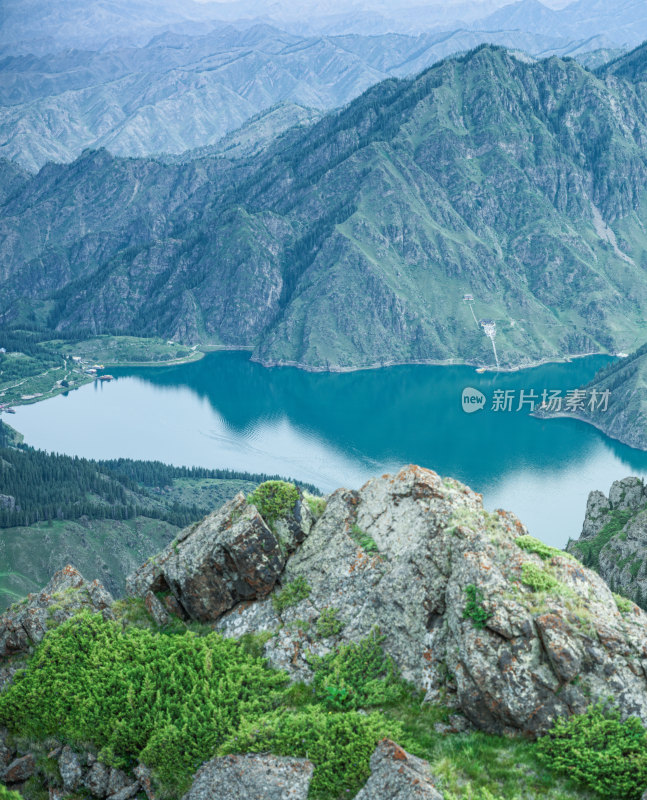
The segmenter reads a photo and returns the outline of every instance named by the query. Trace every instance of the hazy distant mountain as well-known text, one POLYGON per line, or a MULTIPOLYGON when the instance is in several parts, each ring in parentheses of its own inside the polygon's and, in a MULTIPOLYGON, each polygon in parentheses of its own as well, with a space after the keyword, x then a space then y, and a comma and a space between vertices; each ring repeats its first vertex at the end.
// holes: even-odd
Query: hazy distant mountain
POLYGON ((576 0, 565 8, 558 10, 552 10, 537 0, 520 0, 520 2, 507 5, 490 15, 475 22, 475 26, 480 30, 516 30, 531 31, 537 34, 549 35, 558 32, 563 36, 581 40, 596 36, 603 35, 617 46, 635 47, 647 38, 647 3, 643 0, 576 0))
POLYGON ((177 154, 189 149, 212 145, 251 117, 278 104, 290 104, 324 111, 346 104, 374 84, 392 75, 402 77, 416 74, 446 56, 473 48, 485 40, 538 55, 576 55, 592 49, 610 48, 602 37, 582 43, 552 35, 536 35, 518 31, 491 33, 463 30, 412 37, 394 34, 373 37, 352 35, 300 37, 262 24, 243 29, 224 24, 199 37, 167 32, 155 37, 147 46, 95 51, 71 51, 41 56, 27 55, 8 57, 0 61, 0 154, 34 171, 48 161, 72 161, 86 148, 105 147, 116 155, 139 156, 163 152, 177 154))
POLYGON ((401 361, 458 359, 474 363, 492 363, 492 347, 462 296, 473 293, 475 318, 496 321, 498 355, 503 364, 514 365, 600 350, 619 351, 643 336, 647 302, 647 191, 647 82, 621 77, 624 70, 641 77, 647 47, 595 75, 571 60, 538 61, 487 46, 463 57, 447 59, 413 80, 389 79, 310 127, 290 129, 258 155, 243 159, 205 157, 173 165, 149 159, 118 159, 103 151, 87 153, 70 165, 47 165, 32 179, 7 164, 14 189, 0 207, 0 317, 8 321, 38 322, 65 328, 163 335, 187 342, 210 341, 252 346, 263 363, 296 363, 319 369, 373 365, 401 361))

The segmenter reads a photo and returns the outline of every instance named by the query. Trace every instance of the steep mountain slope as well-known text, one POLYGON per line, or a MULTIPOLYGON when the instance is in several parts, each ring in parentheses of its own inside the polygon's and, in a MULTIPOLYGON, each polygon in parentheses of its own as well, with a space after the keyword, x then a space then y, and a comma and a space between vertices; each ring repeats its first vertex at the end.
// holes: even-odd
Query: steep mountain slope
POLYGON ((238 28, 222 25, 198 37, 168 33, 155 37, 147 46, 94 51, 71 51, 41 56, 12 54, 0 61, 0 154, 34 171, 48 161, 71 161, 86 148, 105 147, 115 155, 140 156, 156 153, 180 153, 188 149, 214 144, 225 134, 243 124, 248 118, 281 102, 327 110, 345 104, 372 85, 389 76, 412 76, 445 56, 474 47, 486 41, 539 55, 571 55, 608 45, 603 41, 579 41, 556 34, 540 35, 519 31, 486 33, 464 30, 440 34, 325 37, 299 37, 266 25, 238 28))
POLYGON ((200 159, 179 165, 113 158, 104 151, 86 154, 69 166, 48 165, 3 203, 0 220, 0 310, 8 321, 30 316, 61 328, 157 333, 186 341, 206 340, 256 347, 255 357, 266 363, 294 363, 317 369, 344 368, 417 360, 492 363, 492 347, 462 297, 474 293, 477 317, 496 321, 500 363, 511 366, 595 351, 625 349, 641 340, 647 292, 643 263, 647 242, 644 232, 647 122, 646 85, 593 75, 573 61, 548 60, 531 64, 500 49, 488 47, 441 63, 412 81, 390 80, 372 88, 346 108, 303 130, 291 130, 263 153, 249 160, 200 159))
POLYGON ((642 480, 634 477, 629 477, 621 481, 614 482, 607 497, 600 491, 590 492, 581 535, 577 540, 570 541, 566 549, 577 557, 588 567, 596 570, 612 588, 631 598, 644 609, 647 605, 647 491, 642 480))
MULTIPOLYGON (((581 388, 583 400, 581 406, 573 413, 569 412, 568 416, 574 417, 595 426, 609 436, 637 449, 647 450, 647 345, 644 345, 631 355, 604 368, 586 385, 581 388)), ((561 416, 559 412, 549 411, 548 413, 540 412, 544 416, 561 416)))

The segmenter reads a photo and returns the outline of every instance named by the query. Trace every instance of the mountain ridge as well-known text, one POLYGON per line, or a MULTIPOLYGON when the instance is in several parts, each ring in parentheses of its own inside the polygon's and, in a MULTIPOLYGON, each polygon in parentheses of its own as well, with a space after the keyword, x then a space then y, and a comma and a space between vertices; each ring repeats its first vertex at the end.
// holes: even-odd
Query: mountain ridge
POLYGON ((477 316, 498 320, 497 347, 502 365, 511 367, 586 353, 627 349, 640 337, 647 290, 640 266, 645 246, 641 225, 647 169, 642 143, 647 127, 645 85, 593 74, 572 61, 550 60, 528 63, 501 49, 484 46, 463 57, 445 59, 413 80, 391 79, 373 87, 343 109, 304 129, 292 129, 251 160, 199 159, 183 165, 164 165, 152 159, 116 159, 104 151, 88 152, 70 166, 47 165, 3 205, 1 261, 4 272, 4 319, 17 321, 27 313, 54 326, 158 333, 180 341, 208 341, 256 347, 254 357, 265 363, 300 363, 314 369, 357 368, 401 361, 460 361, 481 365, 493 363, 491 342, 474 320, 462 295, 475 294, 477 316), (85 199, 73 213, 66 204, 71 196, 85 199), (49 229, 48 240, 25 232, 49 229))

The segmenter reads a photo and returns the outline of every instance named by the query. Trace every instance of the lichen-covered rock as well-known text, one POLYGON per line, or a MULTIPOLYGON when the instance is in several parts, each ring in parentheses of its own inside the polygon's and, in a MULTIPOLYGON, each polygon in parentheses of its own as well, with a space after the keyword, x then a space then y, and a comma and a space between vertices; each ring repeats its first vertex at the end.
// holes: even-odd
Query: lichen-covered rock
POLYGON ((2 775, 9 764, 10 764, 14 757, 15 752, 13 748, 9 746, 8 741, 7 743, 8 732, 6 728, 0 728, 0 775, 2 775))
MULTIPOLYGON (((107 617, 112 617, 111 607, 113 599, 99 581, 88 582, 73 566, 69 565, 54 575, 48 585, 40 593, 28 595, 23 601, 10 607, 0 618, 0 658, 22 654, 26 654, 43 639, 48 629, 63 622, 71 616, 83 609, 101 612, 107 617)), ((8 680, 11 674, 10 665, 3 664, 2 685, 8 680)))
POLYGON ((6 783, 10 784, 15 783, 21 783, 27 780, 34 774, 36 767, 35 760, 32 754, 27 755, 17 758, 10 763, 2 776, 2 780, 6 783))
POLYGON ((125 789, 134 788, 134 793, 136 793, 138 786, 138 782, 132 779, 123 771, 116 768, 112 768, 109 774, 108 783, 106 791, 108 796, 112 796, 123 792, 125 789))
POLYGON ((588 497, 586 513, 581 534, 581 538, 586 539, 591 539, 595 537, 605 525, 608 520, 608 513, 611 507, 609 500, 602 492, 597 490, 591 492, 588 497))
POLYGON ((138 780, 139 784, 149 800, 156 800, 156 796, 152 786, 152 772, 150 768, 140 762, 134 770, 134 774, 138 780))
POLYGON ((262 630, 279 631, 264 646, 271 663, 287 670, 296 680, 312 677, 306 655, 367 637, 377 625, 384 636, 384 647, 401 669, 404 677, 426 691, 428 699, 449 701, 479 728, 498 733, 520 731, 533 736, 548 730, 556 717, 583 710, 592 701, 613 695, 624 716, 635 714, 647 722, 647 616, 634 605, 621 614, 608 587, 601 578, 561 551, 533 552, 523 525, 511 514, 501 511, 491 514, 483 509, 481 497, 454 480, 441 480, 434 472, 411 466, 395 475, 372 479, 358 492, 339 490, 329 497, 326 510, 302 545, 289 560, 273 597, 298 578, 308 586, 308 594, 278 613, 270 601, 246 604, 227 613, 216 626, 227 636, 262 630), (317 618, 325 608, 335 608, 342 627, 335 637, 323 639, 317 633, 317 618))
POLYGON ((58 760, 59 771, 63 782, 63 787, 67 793, 73 792, 80 784, 82 777, 82 770, 80 761, 78 755, 68 746, 64 746, 58 760))
POLYGON ((255 507, 247 502, 242 492, 219 510, 184 531, 160 554, 147 562, 127 579, 127 593, 143 597, 149 592, 170 592, 189 618, 204 621, 214 621, 239 602, 266 597, 274 586, 285 565, 286 555, 297 545, 297 529, 304 535, 304 518, 309 512, 304 504, 300 503, 295 511, 301 519, 285 520, 275 526, 276 533, 267 525, 255 507))
POLYGON ((642 480, 636 477, 627 477, 612 484, 609 495, 609 501, 610 507, 614 509, 625 510, 625 509, 634 511, 645 505, 647 501, 647 494, 642 480))
POLYGON ((111 768, 98 761, 97 760, 91 767, 85 777, 83 782, 85 787, 89 790, 92 795, 99 798, 103 798, 107 797, 111 768))
POLYGON ((313 771, 313 765, 309 760, 265 755, 254 755, 232 755, 213 759, 202 766, 195 777, 191 788, 183 798, 186 800, 252 800, 306 800, 313 771))
POLYGON ((152 618, 159 627, 163 627, 169 623, 171 618, 167 610, 157 597, 152 591, 148 591, 144 597, 144 602, 146 607, 152 618))
POLYGON ((135 782, 125 786, 121 789, 115 793, 108 796, 108 800, 129 800, 133 797, 139 792, 140 786, 139 782, 135 782))
POLYGON ((371 775, 366 784, 356 796, 356 800, 443 800, 443 796, 436 787, 436 782, 431 773, 428 762, 411 755, 389 739, 379 743, 370 760, 371 775))
POLYGON ((567 549, 586 564, 595 569, 614 590, 634 600, 644 608, 647 604, 647 490, 639 478, 629 477, 612 484, 608 499, 600 492, 592 492, 589 497, 582 533, 579 539, 569 542, 567 549), (607 524, 612 524, 611 536, 604 535, 596 551, 591 551, 589 541, 602 533, 607 524))

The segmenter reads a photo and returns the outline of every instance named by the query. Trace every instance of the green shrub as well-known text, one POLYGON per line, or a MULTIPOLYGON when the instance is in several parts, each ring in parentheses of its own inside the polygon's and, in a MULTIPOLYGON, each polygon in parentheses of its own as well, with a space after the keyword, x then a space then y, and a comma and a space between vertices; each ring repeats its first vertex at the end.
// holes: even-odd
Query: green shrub
POLYGON ((381 645, 385 638, 376 628, 367 638, 360 641, 342 645, 323 657, 309 656, 309 662, 314 671, 313 686, 316 698, 332 709, 357 709, 390 704, 402 698, 406 693, 408 687, 401 678, 398 670, 390 656, 385 653, 381 645))
POLYGON ((604 797, 611 799, 639 800, 647 784, 647 733, 639 720, 633 716, 622 722, 619 712, 608 708, 601 703, 590 707, 585 714, 565 719, 558 719, 550 733, 538 741, 538 751, 541 758, 551 767, 581 781, 604 797))
POLYGON ((465 607, 463 611, 463 618, 472 620, 475 628, 484 629, 488 621, 493 615, 487 611, 484 605, 484 596, 482 591, 475 585, 471 584, 465 587, 465 593, 468 599, 465 607))
POLYGON ((369 760, 378 742, 385 737, 398 738, 401 732, 397 723, 387 721, 380 713, 362 714, 353 711, 342 713, 328 712, 317 706, 310 706, 298 712, 279 710, 255 719, 244 720, 235 736, 230 738, 221 749, 221 753, 271 752, 277 755, 308 758, 315 767, 308 800, 337 800, 342 797, 353 797, 366 781, 370 773, 369 760))
POLYGON ((238 638, 238 642, 242 649, 249 655, 255 658, 264 658, 264 649, 267 642, 273 637, 274 633, 270 631, 264 631, 256 633, 247 633, 238 638))
POLYGON ((247 498, 247 502, 256 506, 259 512, 269 527, 273 528, 276 521, 291 514, 299 499, 299 491, 295 485, 279 480, 273 480, 262 483, 247 498))
POLYGON ((327 638, 339 635, 344 628, 344 624, 338 617, 339 612, 337 608, 330 607, 323 609, 316 623, 316 627, 317 635, 322 638, 327 638))
POLYGON ((85 611, 47 634, 24 670, 16 674, 13 684, 0 696, 0 725, 6 725, 14 735, 36 739, 52 736, 79 743, 92 742, 114 766, 129 767, 139 758, 151 767, 164 792, 182 795, 194 770, 237 728, 243 716, 260 714, 272 709, 279 701, 286 682, 286 675, 268 668, 264 660, 249 656, 239 644, 214 633, 201 637, 188 633, 170 636, 135 627, 122 630, 121 625, 85 611))
POLYGON ((543 560, 547 560, 556 556, 567 557, 573 558, 569 553, 550 546, 530 535, 525 535, 519 537, 515 540, 516 544, 522 549, 528 552, 534 553, 540 556, 543 560))
POLYGON ((304 491, 304 498, 310 509, 316 521, 322 516, 325 510, 327 503, 326 499, 323 497, 317 497, 304 491))
POLYGON ((613 594, 618 610, 622 613, 628 613, 632 611, 634 606, 633 602, 627 598, 615 593, 613 594))
POLYGON ((559 584, 557 580, 545 570, 530 562, 522 564, 522 582, 534 591, 549 591, 556 588, 559 584))
POLYGON ((298 576, 284 587, 282 591, 272 596, 272 603, 275 610, 279 614, 287 608, 295 606, 300 602, 308 597, 312 590, 306 579, 302 576, 298 576))
POLYGON ((0 800, 23 800, 22 795, 15 791, 9 789, 4 785, 0 783, 0 800))
POLYGON ((596 536, 590 539, 573 542, 571 546, 576 552, 584 565, 599 570, 599 558, 602 548, 616 536, 619 534, 635 512, 627 509, 617 509, 609 512, 609 520, 596 536))
POLYGON ((358 525, 354 523, 351 528, 350 535, 353 540, 363 549, 368 553, 372 553, 377 554, 379 551, 376 543, 372 537, 360 529, 358 525))

